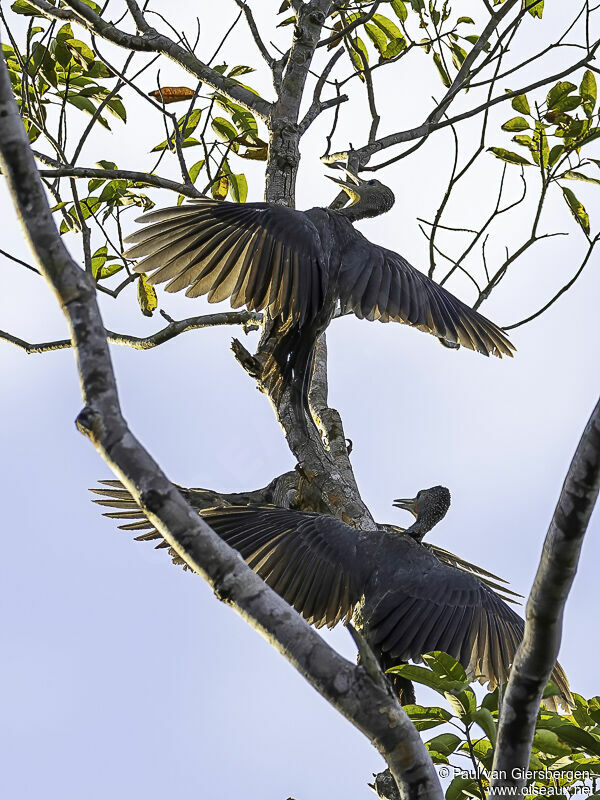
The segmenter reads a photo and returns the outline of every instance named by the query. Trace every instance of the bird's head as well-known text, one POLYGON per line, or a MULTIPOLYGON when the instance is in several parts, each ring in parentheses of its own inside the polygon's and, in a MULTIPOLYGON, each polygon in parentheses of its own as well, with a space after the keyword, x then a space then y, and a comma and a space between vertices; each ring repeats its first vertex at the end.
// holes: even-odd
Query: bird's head
POLYGON ((342 168, 346 175, 346 179, 341 179, 336 176, 328 175, 327 177, 338 185, 348 196, 351 202, 344 208, 339 211, 353 220, 378 216, 390 210, 394 204, 395 198, 391 189, 376 179, 366 180, 359 177, 346 168, 342 168))
POLYGON ((393 504, 394 506, 408 511, 413 514, 416 519, 415 523, 409 528, 405 532, 419 541, 439 522, 444 518, 450 506, 451 500, 450 492, 446 487, 436 486, 418 492, 415 498, 405 499, 396 499, 393 504))

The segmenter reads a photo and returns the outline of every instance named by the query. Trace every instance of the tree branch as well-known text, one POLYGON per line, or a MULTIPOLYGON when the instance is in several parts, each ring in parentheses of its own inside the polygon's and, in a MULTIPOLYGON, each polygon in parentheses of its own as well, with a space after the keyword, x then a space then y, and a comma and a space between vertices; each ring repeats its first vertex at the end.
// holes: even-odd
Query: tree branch
MULTIPOLYGON (((145 337, 138 337, 131 335, 118 333, 105 329, 106 338, 109 343, 118 345, 127 346, 139 350, 145 350, 154 348, 188 331, 220 326, 241 324, 245 326, 249 323, 261 321, 262 315, 256 312, 240 311, 232 311, 223 313, 194 317, 179 321, 174 321, 151 336, 145 337)), ((29 343, 7 332, 0 330, 0 338, 17 346, 22 349, 28 354, 37 354, 71 348, 72 342, 68 339, 58 340, 35 344, 29 343)))
POLYGON ((495 777, 491 783, 490 800, 503 796, 502 787, 514 787, 515 796, 519 795, 526 782, 525 774, 528 767, 537 716, 543 692, 558 655, 561 637, 564 606, 575 576, 585 533, 600 489, 600 400, 594 410, 583 433, 568 471, 554 515, 547 534, 539 566, 527 604, 524 638, 516 654, 502 705, 492 773, 495 777))
POLYGON ((198 198, 204 196, 194 185, 188 185, 155 175, 136 171, 116 169, 117 170, 73 166, 68 164, 64 165, 40 153, 33 152, 39 160, 47 163, 51 161, 58 165, 54 169, 39 170, 40 176, 50 178, 68 177, 81 178, 102 178, 107 180, 122 179, 145 184, 149 186, 169 190, 190 198, 198 198))
POLYGON ((317 48, 329 45, 334 45, 342 41, 342 39, 358 27, 365 24, 367 22, 374 16, 382 0, 375 0, 371 9, 366 13, 358 17, 345 27, 318 43, 317 48))
POLYGON ((335 64, 343 53, 343 48, 339 48, 333 55, 325 67, 316 84, 311 105, 300 123, 299 128, 300 135, 302 136, 308 128, 323 111, 331 107, 336 107, 349 99, 347 95, 338 93, 337 97, 324 101, 321 100, 321 93, 325 83, 335 64))
POLYGON ((45 0, 32 0, 31 4, 40 10, 44 16, 71 22, 81 25, 94 34, 123 48, 143 52, 154 52, 161 53, 171 59, 200 80, 239 103, 263 119, 267 119, 271 111, 272 104, 241 85, 234 79, 221 74, 197 58, 193 54, 165 35, 160 33, 146 23, 147 27, 142 35, 131 35, 105 20, 82 0, 65 0, 66 5, 72 10, 57 8, 45 0))
POLYGON ((541 315, 557 301, 577 280, 586 266, 600 237, 600 233, 591 241, 586 254, 580 266, 572 278, 541 308, 529 316, 513 324, 503 327, 503 330, 506 331, 517 328, 531 321, 541 315))
MULTIPOLYGON (((345 161, 351 156, 360 164, 360 168, 370 171, 374 171, 389 165, 402 158, 405 154, 393 158, 385 162, 369 167, 364 166, 374 154, 392 146, 428 136, 433 132, 447 127, 470 118, 490 108, 495 105, 559 80, 584 67, 590 66, 600 45, 600 40, 596 40, 591 47, 589 53, 583 58, 560 71, 554 74, 530 83, 517 89, 489 99, 478 106, 449 118, 440 120, 438 114, 441 107, 447 108, 449 104, 443 100, 423 123, 413 128, 391 134, 376 140, 359 148, 349 151, 338 151, 323 158, 324 163, 333 163, 339 161, 345 161)), ((507 8, 507 3, 502 8, 507 8)))
POLYGON ((29 242, 45 277, 53 288, 70 326, 85 405, 77 419, 77 426, 90 440, 146 513, 159 532, 187 564, 206 579, 220 597, 269 640, 324 697, 366 735, 385 758, 406 800, 419 797, 442 800, 441 788, 428 753, 417 732, 389 688, 377 685, 362 667, 352 665, 336 653, 293 609, 264 583, 229 546, 225 544, 193 510, 130 431, 122 415, 104 329, 91 280, 71 258, 55 226, 12 91, 5 61, 0 59, 0 160, 29 242))
POLYGON ((261 37, 251 9, 246 0, 234 0, 238 7, 243 11, 249 28, 256 45, 267 65, 274 71, 276 60, 268 51, 261 37))

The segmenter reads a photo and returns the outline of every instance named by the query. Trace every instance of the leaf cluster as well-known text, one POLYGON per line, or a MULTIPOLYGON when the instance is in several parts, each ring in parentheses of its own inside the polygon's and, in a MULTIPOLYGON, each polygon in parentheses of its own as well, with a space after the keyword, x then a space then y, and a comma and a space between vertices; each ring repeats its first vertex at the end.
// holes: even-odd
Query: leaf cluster
MULTIPOLYGON (((426 741, 426 746, 435 764, 453 767, 457 773, 446 789, 446 800, 462 800, 473 797, 486 800, 496 743, 500 694, 497 688, 485 694, 479 702, 462 665, 449 655, 436 651, 423 656, 424 666, 408 664, 395 667, 389 671, 435 691, 443 698, 447 707, 439 706, 407 705, 403 707, 418 731, 444 727, 444 731, 426 741)), ((542 707, 539 712, 527 778, 527 797, 545 796, 550 793, 573 795, 583 790, 588 795, 596 790, 596 782, 600 776, 600 696, 587 700, 577 694, 572 694, 576 705, 566 715, 542 707)), ((546 699, 559 695, 557 687, 550 681, 544 694, 546 699)))
POLYGON ((519 113, 502 124, 502 130, 515 134, 512 140, 526 151, 527 155, 500 147, 493 147, 489 150, 498 158, 506 163, 523 167, 539 167, 545 186, 555 183, 560 187, 567 206, 576 221, 586 234, 590 235, 590 218, 586 209, 565 181, 582 181, 596 185, 600 184, 600 173, 596 176, 580 170, 590 166, 595 172, 600 166, 600 161, 587 155, 589 145, 600 137, 600 117, 597 111, 597 83, 593 72, 586 69, 579 86, 569 81, 559 81, 547 93, 545 100, 532 105, 526 95, 517 95, 512 100, 512 108, 519 113))

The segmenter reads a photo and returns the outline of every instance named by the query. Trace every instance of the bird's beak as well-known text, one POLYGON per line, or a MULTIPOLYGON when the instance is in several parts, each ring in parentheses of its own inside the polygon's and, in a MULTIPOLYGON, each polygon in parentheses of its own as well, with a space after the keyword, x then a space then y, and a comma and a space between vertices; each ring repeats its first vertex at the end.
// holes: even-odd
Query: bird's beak
POLYGON ((416 518, 418 515, 418 504, 416 498, 411 498, 409 499, 397 499, 393 501, 393 506, 411 512, 416 518))
POLYGON ((365 181, 345 167, 341 167, 346 174, 347 180, 341 179, 335 176, 329 175, 326 176, 344 190, 353 201, 357 202, 360 198, 359 192, 357 192, 357 188, 366 183, 365 181))

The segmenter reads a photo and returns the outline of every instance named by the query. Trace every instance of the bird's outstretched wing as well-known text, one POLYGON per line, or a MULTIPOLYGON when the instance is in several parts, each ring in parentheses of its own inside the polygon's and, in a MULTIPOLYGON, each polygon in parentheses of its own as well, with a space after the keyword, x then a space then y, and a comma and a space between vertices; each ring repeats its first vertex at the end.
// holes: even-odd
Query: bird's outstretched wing
MULTIPOLYGON (((205 520, 229 545, 238 551, 254 571, 313 625, 333 627, 342 619, 348 619, 361 596, 365 579, 361 561, 357 556, 358 537, 355 530, 333 517, 269 507, 232 506, 199 510, 205 520)), ((101 481, 103 487, 90 490, 102 497, 94 503, 117 510, 104 513, 108 517, 127 521, 118 527, 124 530, 141 532, 135 539, 145 541, 160 539, 158 547, 168 546, 127 490, 117 481, 101 481)), ((184 564, 177 554, 172 552, 174 563, 184 564)))
MULTIPOLYGON (((392 586, 385 596, 368 609, 371 642, 397 662, 418 661, 423 653, 440 650, 454 656, 465 668, 469 678, 488 683, 490 689, 507 681, 512 663, 524 632, 524 620, 487 585, 474 575, 440 562, 428 548, 422 548, 416 561, 402 582, 392 586)), ((572 702, 568 682, 561 666, 557 663, 551 677, 559 689, 565 705, 572 702)), ((554 705, 551 698, 547 705, 554 705)))
POLYGON ((444 549, 428 543, 423 543, 423 546, 430 550, 438 560, 445 564, 465 572, 472 574, 490 588, 505 601, 514 604, 519 604, 523 596, 509 588, 506 580, 472 563, 467 561, 444 549))
POLYGON ((358 538, 354 529, 337 519, 315 514, 268 507, 229 507, 202 512, 202 516, 215 531, 232 547, 238 550, 251 568, 272 588, 311 623, 318 627, 333 627, 341 620, 348 621, 356 604, 361 597, 366 576, 363 563, 357 556, 358 538))
MULTIPOLYGON (((442 563, 473 575, 493 590, 505 601, 517 605, 523 599, 522 595, 508 588, 508 582, 499 576, 436 545, 426 542, 421 542, 422 546, 428 550, 442 563)), ((406 529, 395 525, 387 524, 383 529, 400 533, 405 533, 406 529)))
POLYGON ((318 231, 306 215, 289 208, 265 203, 232 203, 207 199, 199 199, 180 206, 150 211, 136 221, 147 224, 126 238, 126 242, 136 242, 124 254, 130 258, 142 258, 135 267, 136 272, 151 273, 150 283, 168 282, 165 290, 172 293, 186 288, 186 296, 193 297, 208 294, 209 302, 218 302, 230 297, 233 308, 245 306, 250 310, 269 309, 271 315, 293 320, 299 324, 316 313, 323 302, 325 274, 319 259, 320 243, 318 231))
POLYGON ((342 255, 342 263, 339 279, 339 291, 343 311, 353 311, 358 317, 385 322, 393 321, 408 324, 443 339, 487 355, 512 356, 515 349, 500 328, 413 267, 399 254, 373 244, 360 234, 352 239, 351 247, 342 255))
MULTIPOLYGON (((331 627, 351 616, 368 586, 370 576, 377 569, 380 573, 376 589, 368 589, 363 608, 359 612, 368 626, 370 643, 397 661, 420 660, 422 654, 435 650, 447 651, 461 662, 471 677, 489 681, 491 686, 505 682, 524 629, 524 622, 496 593, 473 574, 443 563, 428 549, 401 534, 378 532, 361 533, 335 518, 273 507, 231 506, 200 511, 208 523, 229 545, 237 549, 252 569, 313 625, 331 627)), ((107 516, 131 521, 121 526, 127 530, 144 530, 139 539, 161 538, 127 491, 111 480, 108 488, 93 490, 104 498, 95 502, 118 509, 107 516)), ((567 703, 570 699, 568 682, 558 663, 552 676, 567 703)))

